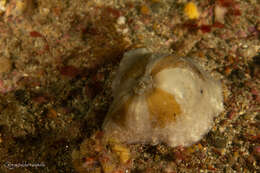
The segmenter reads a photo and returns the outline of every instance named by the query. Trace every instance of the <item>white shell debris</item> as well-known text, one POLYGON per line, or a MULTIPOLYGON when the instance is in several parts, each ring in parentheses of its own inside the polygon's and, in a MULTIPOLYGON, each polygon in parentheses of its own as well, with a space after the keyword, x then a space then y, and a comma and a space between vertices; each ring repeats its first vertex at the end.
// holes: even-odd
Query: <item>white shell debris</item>
POLYGON ((104 136, 104 140, 116 139, 121 142, 128 143, 150 143, 152 144, 165 143, 173 147, 181 145, 188 146, 200 140, 211 128, 213 121, 213 117, 217 116, 223 109, 223 101, 221 83, 212 79, 197 65, 191 60, 187 58, 178 58, 171 55, 163 55, 150 53, 146 48, 140 48, 127 52, 124 56, 121 62, 116 76, 112 84, 112 88, 114 100, 110 107, 108 114, 103 124, 104 136))

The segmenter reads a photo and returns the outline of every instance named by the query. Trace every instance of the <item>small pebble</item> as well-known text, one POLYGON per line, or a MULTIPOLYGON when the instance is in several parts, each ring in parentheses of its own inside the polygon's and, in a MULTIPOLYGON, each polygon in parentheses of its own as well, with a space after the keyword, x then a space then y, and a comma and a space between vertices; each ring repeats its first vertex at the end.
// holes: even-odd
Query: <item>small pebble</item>
POLYGON ((123 16, 120 16, 117 20, 117 24, 120 25, 121 25, 125 24, 126 20, 127 19, 123 16))
POLYGON ((242 47, 243 49, 247 49, 248 47, 248 45, 247 44, 243 44, 242 47))

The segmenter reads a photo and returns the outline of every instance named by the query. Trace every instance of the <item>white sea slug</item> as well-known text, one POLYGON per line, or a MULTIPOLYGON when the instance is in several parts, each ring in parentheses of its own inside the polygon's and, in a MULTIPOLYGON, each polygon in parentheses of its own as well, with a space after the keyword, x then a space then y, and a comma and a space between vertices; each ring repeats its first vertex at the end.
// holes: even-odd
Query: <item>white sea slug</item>
POLYGON ((112 89, 114 100, 110 107, 106 118, 103 124, 104 136, 104 140, 115 139, 123 143, 150 143, 152 144, 165 143, 173 147, 181 145, 188 146, 200 140, 210 129, 213 123, 213 118, 217 116, 223 109, 223 103, 222 90, 220 82, 214 80, 209 76, 196 64, 191 60, 187 58, 177 58, 172 55, 163 55, 150 53, 146 48, 142 48, 130 51, 125 54, 121 62, 116 76, 112 84, 112 89))

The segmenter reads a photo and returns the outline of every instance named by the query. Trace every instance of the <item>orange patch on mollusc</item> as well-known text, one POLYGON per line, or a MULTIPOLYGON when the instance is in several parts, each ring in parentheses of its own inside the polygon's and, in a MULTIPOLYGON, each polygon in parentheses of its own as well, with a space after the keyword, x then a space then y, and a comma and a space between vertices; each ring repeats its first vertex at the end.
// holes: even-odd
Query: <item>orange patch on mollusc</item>
POLYGON ((177 116, 181 114, 181 110, 180 106, 175 99, 173 95, 161 89, 157 88, 156 87, 153 91, 146 96, 147 106, 148 104, 148 109, 150 113, 150 117, 153 122, 152 121, 152 126, 162 128, 166 126, 166 125, 175 121, 176 117, 177 116))

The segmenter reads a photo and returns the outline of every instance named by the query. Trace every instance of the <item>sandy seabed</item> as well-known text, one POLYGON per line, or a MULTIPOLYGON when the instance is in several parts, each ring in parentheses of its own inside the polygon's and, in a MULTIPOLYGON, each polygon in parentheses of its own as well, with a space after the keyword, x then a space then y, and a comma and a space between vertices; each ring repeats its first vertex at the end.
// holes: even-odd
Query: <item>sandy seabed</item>
POLYGON ((126 172, 138 173, 145 172, 181 173, 194 172, 259 172, 260 151, 259 76, 260 57, 259 53, 260 43, 260 5, 258 0, 243 1, 239 0, 212 0, 194 1, 199 13, 198 18, 192 19, 183 11, 188 1, 184 0, 134 0, 130 1, 112 0, 92 0, 88 1, 80 0, 69 1, 43 0, 6 1, 1 0, 0 33, 0 172, 22 172, 26 173, 41 172, 103 172, 107 173, 126 172), (113 99, 111 95, 111 83, 124 52, 140 47, 146 47, 155 52, 169 53, 185 57, 191 57, 198 62, 213 76, 222 81, 225 111, 215 119, 213 128, 201 141, 189 147, 180 147, 171 148, 164 144, 154 145, 142 144, 124 145, 118 144, 103 146, 100 141, 102 137, 101 125, 113 99), (121 148, 119 155, 115 148, 121 148))

